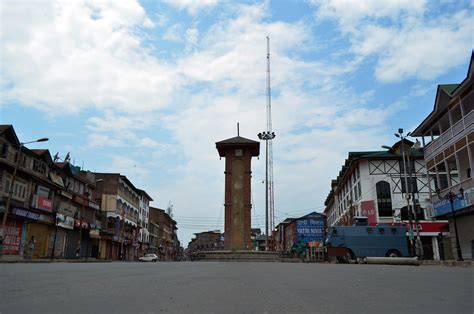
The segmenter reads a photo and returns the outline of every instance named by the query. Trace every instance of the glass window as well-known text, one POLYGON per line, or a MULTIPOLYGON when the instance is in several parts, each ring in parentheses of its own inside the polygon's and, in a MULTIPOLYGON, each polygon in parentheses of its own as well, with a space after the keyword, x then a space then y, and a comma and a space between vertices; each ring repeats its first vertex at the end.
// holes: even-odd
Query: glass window
POLYGON ((391 197, 390 184, 385 181, 381 181, 376 184, 377 200, 379 216, 386 217, 392 216, 392 206, 391 197))
MULTIPOLYGON (((410 192, 410 186, 411 188, 411 193, 418 193, 417 181, 416 178, 410 178, 408 177, 406 182, 408 182, 408 192, 410 192), (411 183, 411 187, 410 185, 411 183)), ((405 181, 405 178, 401 178, 402 189, 402 193, 407 193, 407 189, 405 181)))

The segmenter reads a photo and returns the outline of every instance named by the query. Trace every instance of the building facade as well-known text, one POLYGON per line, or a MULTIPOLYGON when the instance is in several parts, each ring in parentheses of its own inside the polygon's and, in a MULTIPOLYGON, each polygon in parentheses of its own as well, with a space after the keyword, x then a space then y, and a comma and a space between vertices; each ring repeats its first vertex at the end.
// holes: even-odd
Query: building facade
POLYGON ((472 170, 474 166, 474 121, 473 54, 471 60, 466 79, 459 84, 439 85, 437 91, 433 110, 419 126, 412 132, 412 136, 421 137, 425 150, 425 162, 428 175, 430 190, 429 198, 433 205, 432 210, 433 216, 439 219, 449 219, 449 241, 446 252, 447 258, 453 257, 457 258, 456 228, 463 258, 472 260, 474 256, 474 182, 472 178, 472 170), (453 212, 451 208, 451 201, 443 198, 453 192, 452 198, 453 212))
POLYGON ((412 255, 422 255, 426 259, 440 259, 438 236, 442 233, 447 221, 435 221, 430 208, 429 188, 423 156, 423 150, 417 147, 412 141, 404 140, 396 143, 387 151, 350 152, 337 178, 331 182, 331 190, 325 202, 325 210, 328 226, 345 225, 352 225, 354 216, 367 216, 369 225, 387 224, 407 226, 407 236, 409 240, 412 255), (406 158, 404 163, 404 154, 406 158))
POLYGON ((150 243, 150 239, 149 224, 150 226, 149 217, 149 203, 154 200, 143 190, 139 190, 140 194, 139 207, 139 218, 138 216, 139 234, 138 236, 139 240, 139 256, 149 253, 150 243))
POLYGON ((138 259, 139 249, 139 224, 140 192, 127 177, 118 173, 95 173, 96 178, 99 180, 94 196, 101 204, 101 213, 103 218, 106 222, 105 227, 101 234, 100 248, 101 258, 105 259, 133 261, 138 259))

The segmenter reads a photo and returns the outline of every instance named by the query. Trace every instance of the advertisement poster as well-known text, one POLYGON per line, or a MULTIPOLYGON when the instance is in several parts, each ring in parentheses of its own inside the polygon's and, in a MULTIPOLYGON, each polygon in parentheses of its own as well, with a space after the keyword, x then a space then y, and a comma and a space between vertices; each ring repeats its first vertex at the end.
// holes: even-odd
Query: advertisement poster
POLYGON ((22 222, 17 221, 13 222, 9 221, 5 228, 3 247, 3 254, 8 255, 18 255, 20 250, 21 238, 22 222))

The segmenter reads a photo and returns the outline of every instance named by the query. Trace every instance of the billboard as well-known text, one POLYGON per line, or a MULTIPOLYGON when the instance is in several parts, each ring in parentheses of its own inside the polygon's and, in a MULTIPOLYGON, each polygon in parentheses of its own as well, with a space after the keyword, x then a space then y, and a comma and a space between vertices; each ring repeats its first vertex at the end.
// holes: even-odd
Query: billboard
POLYGON ((325 218, 323 215, 316 213, 311 213, 311 214, 304 216, 296 220, 296 238, 297 242, 303 242, 324 241, 325 236, 324 232, 325 226, 325 218))

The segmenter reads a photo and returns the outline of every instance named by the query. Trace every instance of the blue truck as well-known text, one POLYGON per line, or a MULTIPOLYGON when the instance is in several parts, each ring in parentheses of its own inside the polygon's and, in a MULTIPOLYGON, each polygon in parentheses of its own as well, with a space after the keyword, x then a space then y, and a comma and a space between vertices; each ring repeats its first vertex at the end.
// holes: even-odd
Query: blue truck
POLYGON ((338 226, 329 228, 327 237, 325 243, 328 257, 335 257, 340 261, 347 261, 350 259, 369 257, 409 257, 406 232, 406 228, 403 226, 379 225, 375 226, 368 226, 366 217, 355 217, 355 224, 352 226, 338 226))

